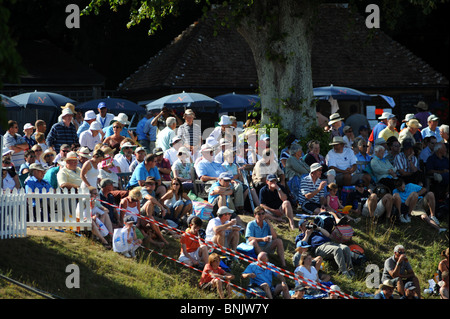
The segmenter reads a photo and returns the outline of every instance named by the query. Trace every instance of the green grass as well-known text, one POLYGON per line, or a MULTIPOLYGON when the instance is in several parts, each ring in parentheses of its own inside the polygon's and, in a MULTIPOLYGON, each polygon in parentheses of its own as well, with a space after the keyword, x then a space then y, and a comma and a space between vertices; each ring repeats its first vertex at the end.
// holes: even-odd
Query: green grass
MULTIPOLYGON (((169 260, 147 250, 141 250, 136 260, 126 258, 104 248, 97 242, 89 238, 76 236, 72 234, 56 232, 51 230, 43 231, 29 230, 27 238, 0 240, 0 273, 23 283, 63 298, 78 299, 148 298, 153 299, 204 299, 217 298, 216 294, 203 291, 197 288, 200 273, 169 260), (66 272, 66 267, 71 264, 77 264, 80 270, 80 288, 66 288, 66 278, 71 274, 66 272)), ((442 257, 438 254, 448 246, 448 233, 439 235, 419 219, 414 218, 411 224, 393 226, 385 223, 374 226, 365 219, 355 226, 355 235, 351 243, 355 243, 364 248, 369 264, 375 264, 382 270, 385 259, 391 256, 395 245, 403 244, 416 274, 420 278, 422 292, 428 280, 433 276, 442 257)), ((356 278, 349 279, 337 274, 334 261, 327 261, 326 270, 332 277, 331 281, 340 286, 345 293, 351 294, 355 291, 374 293, 375 289, 367 288, 365 282, 367 275, 364 266, 356 267, 356 278)), ((0 299, 16 299, 43 298, 4 280, 0 278, 0 299)), ((284 243, 288 271, 293 271, 292 258, 295 252, 294 240, 299 231, 290 231, 285 227, 275 226, 284 243)), ((245 269, 247 262, 241 261, 232 265, 232 271, 236 277, 234 283, 245 288, 249 282, 240 278, 241 272, 245 269)), ((164 254, 177 258, 179 253, 179 242, 169 237, 170 246, 160 250, 164 254)), ((278 255, 271 255, 271 262, 278 264, 278 255)), ((243 216, 243 220, 247 222, 253 219, 249 216, 243 216)), ((441 224, 448 229, 448 220, 444 220, 441 224)), ((293 287, 293 281, 288 279, 289 286, 293 287)))

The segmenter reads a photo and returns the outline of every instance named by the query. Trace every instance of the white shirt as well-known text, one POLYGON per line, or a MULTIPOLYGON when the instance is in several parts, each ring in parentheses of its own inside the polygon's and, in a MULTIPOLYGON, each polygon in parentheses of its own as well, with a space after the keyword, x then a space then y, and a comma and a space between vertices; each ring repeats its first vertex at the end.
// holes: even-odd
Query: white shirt
POLYGON ((219 226, 226 224, 230 221, 229 220, 227 221, 223 224, 222 223, 219 217, 215 217, 209 221, 206 230, 206 235, 205 240, 208 241, 212 241, 212 239, 215 234, 214 233, 214 227, 219 226))
POLYGON ((130 161, 128 161, 126 157, 122 154, 118 153, 120 154, 118 154, 114 156, 114 160, 116 161, 115 165, 119 167, 121 171, 121 173, 130 172, 129 166, 135 159, 135 155, 132 155, 132 157, 130 161))
POLYGON ((328 167, 334 166, 335 167, 339 169, 344 170, 350 167, 355 164, 356 164, 357 160, 355 155, 352 149, 350 148, 344 147, 343 152, 341 153, 336 153, 333 148, 329 151, 326 157, 328 167))
POLYGON ((87 130, 83 132, 82 132, 79 139, 80 147, 86 147, 93 151, 96 144, 98 144, 102 142, 102 137, 100 133, 99 133, 94 137, 91 130, 87 130))
POLYGON ((110 113, 107 113, 105 118, 102 118, 100 114, 97 114, 96 117, 96 121, 100 123, 102 127, 102 129, 109 126, 111 121, 112 120, 114 119, 114 115, 110 113))

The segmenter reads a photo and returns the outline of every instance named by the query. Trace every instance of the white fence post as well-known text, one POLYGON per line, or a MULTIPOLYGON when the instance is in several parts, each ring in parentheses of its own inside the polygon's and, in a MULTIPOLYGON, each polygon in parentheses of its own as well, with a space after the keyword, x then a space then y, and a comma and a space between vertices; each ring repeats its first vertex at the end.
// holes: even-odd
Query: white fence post
POLYGON ((18 190, 16 189, 11 190, 7 189, 2 191, 0 197, 0 239, 22 237, 26 237, 26 231, 25 200, 25 193, 23 189, 18 190))

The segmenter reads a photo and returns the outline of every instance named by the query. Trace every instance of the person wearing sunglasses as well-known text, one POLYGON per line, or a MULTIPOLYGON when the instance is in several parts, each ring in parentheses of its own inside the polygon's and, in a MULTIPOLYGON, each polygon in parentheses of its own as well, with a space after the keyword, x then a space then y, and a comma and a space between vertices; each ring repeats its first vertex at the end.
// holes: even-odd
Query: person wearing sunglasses
POLYGON ((263 207, 257 206, 254 210, 254 215, 255 219, 247 224, 245 235, 248 244, 254 247, 256 255, 263 251, 268 253, 272 253, 276 250, 279 256, 281 262, 281 266, 285 268, 286 264, 284 254, 284 249, 282 240, 278 237, 276 231, 268 220, 266 220, 266 213, 263 207))

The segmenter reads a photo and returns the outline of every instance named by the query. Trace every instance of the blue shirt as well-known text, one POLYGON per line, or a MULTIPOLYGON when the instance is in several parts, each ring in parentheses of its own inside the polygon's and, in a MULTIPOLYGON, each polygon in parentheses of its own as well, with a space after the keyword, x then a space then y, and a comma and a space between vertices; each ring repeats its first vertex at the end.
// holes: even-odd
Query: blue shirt
POLYGON ((89 129, 90 128, 90 124, 85 121, 83 121, 83 122, 79 127, 77 131, 77 136, 80 137, 80 134, 85 131, 89 129))
POLYGON ((442 137, 440 135, 440 131, 439 127, 436 127, 435 131, 432 131, 429 127, 425 127, 427 128, 422 129, 421 133, 423 138, 427 137, 432 136, 436 137, 438 143, 442 141, 442 137))
POLYGON ((256 285, 260 286, 261 284, 266 283, 271 287, 273 278, 276 274, 275 272, 269 269, 261 267, 255 262, 250 264, 249 264, 243 273, 245 274, 248 273, 253 273, 257 276, 254 278, 250 278, 250 285, 256 285))
MULTIPOLYGON (((267 222, 263 220, 263 225, 261 228, 257 223, 255 219, 247 224, 247 225, 245 236, 246 240, 247 238, 247 244, 248 242, 249 237, 251 237, 262 238, 272 234, 269 226, 267 222)), ((264 246, 268 243, 266 242, 258 242, 259 246, 264 246)))
POLYGON ((219 163, 215 162, 210 162, 206 159, 202 159, 197 165, 197 167, 196 172, 198 177, 201 178, 201 176, 218 177, 219 177, 220 173, 228 171, 219 163))
MULTIPOLYGON (((40 181, 37 180, 36 177, 32 176, 30 177, 29 177, 25 186, 25 189, 26 193, 34 193, 37 188, 39 190, 37 191, 41 194, 43 189, 46 189, 47 193, 49 192, 52 187, 51 186, 47 181, 43 179, 40 181)), ((33 206, 37 205, 36 204, 34 198, 33 200, 33 206)))
POLYGON ((144 130, 146 123, 148 120, 145 116, 143 119, 139 121, 136 128, 136 132, 138 140, 149 140, 144 130))
POLYGON ((158 126, 155 126, 151 125, 151 123, 154 118, 155 117, 151 117, 146 123, 143 130, 144 134, 148 134, 150 139, 150 141, 156 141, 157 127, 158 126))
POLYGON ((46 172, 43 179, 47 181, 51 186, 51 187, 55 189, 58 188, 57 174, 59 171, 60 167, 58 166, 48 169, 46 172))
MULTIPOLYGON (((221 186, 218 180, 211 185, 211 186, 209 190, 208 197, 208 201, 209 203, 213 203, 215 199, 220 195, 216 194, 218 195, 212 195, 211 192, 213 192, 215 188, 221 186)), ((228 200, 229 195, 226 195, 226 199, 228 200)))
MULTIPOLYGON (((395 190, 394 188, 393 194, 394 194, 398 193, 401 199, 401 203, 405 203, 410 194, 414 192, 419 192, 422 188, 423 187, 412 183, 409 183, 405 185, 405 191, 403 192, 399 192, 397 188, 395 190)), ((419 199, 423 197, 421 196, 419 196, 419 199)))
POLYGON ((147 170, 145 166, 145 162, 143 162, 136 166, 136 167, 132 174, 132 175, 127 186, 128 187, 134 187, 139 185, 139 181, 145 181, 147 177, 151 176, 155 178, 155 180, 159 180, 161 179, 158 168, 155 166, 156 167, 149 169, 151 170, 147 170))

